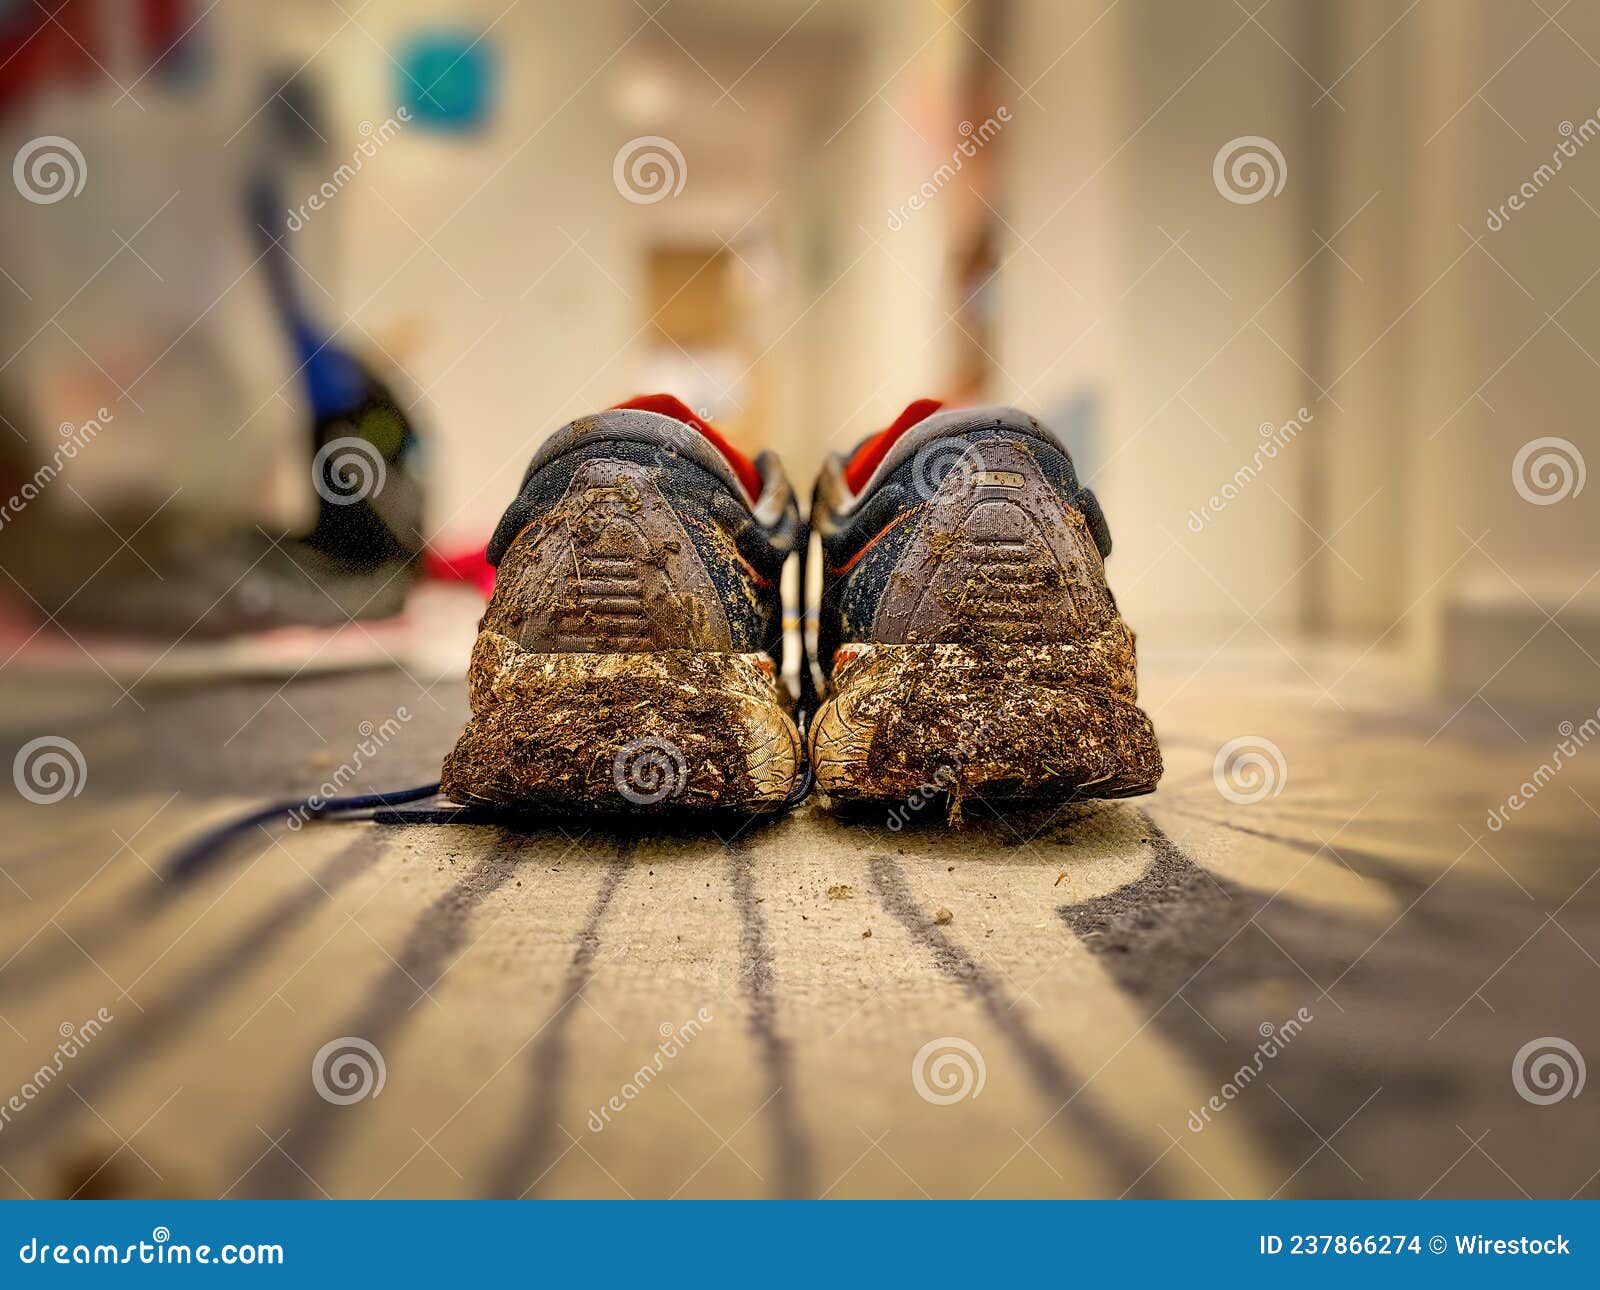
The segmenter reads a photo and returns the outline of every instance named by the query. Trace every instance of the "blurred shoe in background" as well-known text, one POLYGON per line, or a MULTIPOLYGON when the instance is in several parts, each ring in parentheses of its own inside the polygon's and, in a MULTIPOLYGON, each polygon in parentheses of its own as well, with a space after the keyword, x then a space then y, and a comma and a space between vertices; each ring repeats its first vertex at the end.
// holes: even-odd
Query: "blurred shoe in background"
MULTIPOLYGON (((316 420, 304 443, 305 477, 317 500, 316 524, 309 535, 276 534, 219 520, 200 524, 184 512, 169 520, 92 512, 86 517, 41 506, 25 523, 0 528, 0 559, 35 610, 66 629, 177 639, 203 639, 293 625, 339 627, 353 620, 382 619, 399 613, 415 577, 422 545, 423 484, 417 473, 417 436, 385 385, 363 371, 359 403, 316 420)), ((44 468, 15 458, 15 495, 44 468)))
POLYGON ((290 197, 313 189, 332 166, 331 130, 315 84, 292 66, 276 66, 266 18, 236 9, 203 24, 182 5, 112 6, 67 2, 52 14, 23 5, 0 19, 0 141, 19 158, 0 247, 15 276, 0 317, 0 394, 12 441, 0 463, 0 591, 22 615, 68 630, 191 642, 294 626, 329 628, 397 615, 420 565, 423 501, 418 438, 398 374, 384 375, 327 316, 339 258, 332 220, 298 230, 290 197))

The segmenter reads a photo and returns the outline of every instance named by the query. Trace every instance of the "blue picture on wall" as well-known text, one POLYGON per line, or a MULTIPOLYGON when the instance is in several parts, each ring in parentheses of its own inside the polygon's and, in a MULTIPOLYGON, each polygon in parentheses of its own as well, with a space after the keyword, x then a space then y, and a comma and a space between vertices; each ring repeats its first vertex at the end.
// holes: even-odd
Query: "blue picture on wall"
POLYGON ((399 54, 399 101, 410 109, 417 124, 440 131, 469 132, 483 127, 493 107, 497 59, 489 38, 469 31, 440 30, 420 33, 405 42, 399 54))

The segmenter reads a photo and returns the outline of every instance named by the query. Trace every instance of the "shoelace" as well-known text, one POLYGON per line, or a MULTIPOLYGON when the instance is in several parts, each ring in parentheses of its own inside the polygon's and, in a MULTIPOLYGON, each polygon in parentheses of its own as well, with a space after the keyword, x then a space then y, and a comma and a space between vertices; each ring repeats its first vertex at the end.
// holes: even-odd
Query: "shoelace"
POLYGON ((803 516, 798 520, 796 536, 798 562, 797 577, 797 624, 799 692, 796 716, 803 768, 797 784, 785 801, 784 808, 786 812, 794 809, 809 796, 815 785, 815 776, 809 753, 809 723, 818 707, 818 693, 806 636, 807 624, 807 595, 810 541, 812 529, 811 516, 803 516))
POLYGON ((307 799, 284 800, 257 808, 212 827, 180 848, 166 864, 165 878, 183 882, 207 868, 230 841, 255 827, 285 822, 297 813, 308 820, 335 818, 362 819, 361 813, 425 799, 437 795, 441 784, 434 783, 380 793, 322 799, 314 808, 307 799))
MULTIPOLYGON (((277 801, 231 818, 211 828, 182 846, 167 863, 164 878, 181 883, 210 868, 232 840, 255 828, 286 822, 297 814, 306 820, 374 821, 391 824, 412 822, 391 813, 392 808, 438 796, 441 785, 436 782, 383 792, 323 799, 313 808, 305 798, 277 801)), ((814 788, 814 771, 806 754, 809 711, 802 699, 797 722, 802 753, 802 773, 781 806, 782 813, 788 813, 804 802, 814 788)), ((515 813, 463 809, 446 817, 420 817, 416 822, 496 823, 515 813)), ((802 668, 806 664, 802 645, 802 668)))
MULTIPOLYGON (((446 816, 420 816, 415 821, 392 813, 392 808, 438 796, 441 785, 437 782, 379 793, 324 799, 314 809, 303 799, 284 800, 253 809, 210 828, 181 847, 165 865, 164 879, 182 883, 212 867, 230 842, 254 828, 283 823, 298 813, 309 822, 315 820, 355 821, 372 820, 384 824, 457 822, 467 824, 501 823, 515 812, 463 808, 446 816)), ((782 805, 782 814, 794 810, 808 797, 815 783, 809 757, 804 757, 802 774, 782 805)), ((802 750, 805 746, 804 714, 800 726, 802 750)))

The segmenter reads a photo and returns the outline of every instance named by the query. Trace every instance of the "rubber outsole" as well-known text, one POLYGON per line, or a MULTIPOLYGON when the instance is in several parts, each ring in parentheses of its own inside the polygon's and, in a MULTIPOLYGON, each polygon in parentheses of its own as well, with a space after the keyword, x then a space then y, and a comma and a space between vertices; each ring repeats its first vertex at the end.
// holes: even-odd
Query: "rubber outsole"
POLYGON ((633 813, 677 810, 770 812, 783 808, 803 769, 801 741, 765 655, 683 650, 599 653, 537 653, 494 631, 483 631, 475 646, 468 674, 472 716, 442 769, 442 794, 456 802, 522 809, 597 810, 633 813))
POLYGON ((1120 623, 1078 644, 850 645, 839 651, 832 690, 810 727, 809 749, 818 788, 834 803, 894 801, 939 792, 947 797, 952 821, 959 821, 964 799, 1045 801, 1136 796, 1153 791, 1163 769, 1152 723, 1137 705, 1132 638, 1120 623))

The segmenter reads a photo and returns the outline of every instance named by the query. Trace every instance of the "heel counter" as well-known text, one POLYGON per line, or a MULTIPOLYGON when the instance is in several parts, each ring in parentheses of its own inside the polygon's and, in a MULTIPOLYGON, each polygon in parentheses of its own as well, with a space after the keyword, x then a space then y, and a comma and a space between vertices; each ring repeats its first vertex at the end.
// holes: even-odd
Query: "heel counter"
POLYGON ((915 532, 892 572, 874 618, 873 641, 892 644, 947 642, 1073 642, 1091 637, 1117 618, 1106 579, 1099 546, 1084 513, 1068 503, 1052 485, 1027 445, 1015 438, 990 437, 962 445, 950 440, 938 452, 948 467, 925 504, 915 532))
POLYGON ((580 464, 563 496, 525 526, 511 542, 499 564, 495 591, 481 625, 531 650, 556 653, 689 649, 728 651, 734 646, 727 611, 679 516, 658 489, 652 468, 616 458, 596 458, 580 464))

